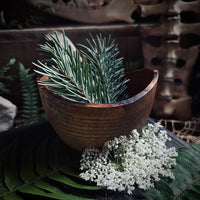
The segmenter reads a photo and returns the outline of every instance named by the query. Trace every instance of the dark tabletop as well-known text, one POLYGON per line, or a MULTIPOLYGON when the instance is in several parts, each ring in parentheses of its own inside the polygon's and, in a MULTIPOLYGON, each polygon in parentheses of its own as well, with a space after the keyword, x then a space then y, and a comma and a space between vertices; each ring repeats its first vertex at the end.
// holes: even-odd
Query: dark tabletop
MULTIPOLYGON (((0 133, 0 151, 17 137, 19 137, 23 140, 25 140, 30 141, 32 137, 45 137, 51 135, 56 135, 56 134, 49 123, 47 122, 42 122, 44 123, 39 123, 37 124, 19 128, 17 128, 4 132, 0 133)), ((82 192, 85 193, 80 195, 101 200, 105 199, 110 200, 133 200, 131 199, 140 200, 144 200, 151 199, 143 194, 141 191, 136 189, 132 195, 129 195, 124 192, 115 192, 107 190, 93 191, 82 192)), ((186 143, 171 132, 167 130, 168 136, 172 138, 171 142, 167 142, 167 147, 176 147, 177 149, 181 147, 188 146, 189 148, 189 144, 186 143)), ((150 118, 149 117, 148 122, 149 123, 154 123, 154 121, 150 118)), ((72 191, 72 193, 76 193, 76 191, 72 191)))

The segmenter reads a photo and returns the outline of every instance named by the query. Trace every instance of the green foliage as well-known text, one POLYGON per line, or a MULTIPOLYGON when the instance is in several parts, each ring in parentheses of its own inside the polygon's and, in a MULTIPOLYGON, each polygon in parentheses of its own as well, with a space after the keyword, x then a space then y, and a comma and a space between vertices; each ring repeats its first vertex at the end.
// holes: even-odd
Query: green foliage
POLYGON ((9 71, 11 64, 12 66, 15 62, 15 58, 11 58, 13 59, 10 59, 8 63, 2 67, 0 69, 0 95, 10 93, 10 90, 3 81, 8 80, 13 80, 13 77, 7 74, 8 70, 9 71))
POLYGON ((46 117, 43 113, 39 113, 38 96, 39 95, 36 83, 35 82, 33 77, 35 73, 30 73, 30 69, 25 69, 25 68, 22 63, 19 63, 19 72, 18 76, 14 75, 9 75, 8 72, 10 70, 10 66, 14 64, 16 60, 13 58, 4 66, 0 68, 0 95, 8 94, 10 95, 14 93, 16 93, 16 91, 11 91, 9 87, 12 80, 12 84, 14 80, 18 81, 19 80, 21 86, 21 90, 18 94, 18 98, 22 98, 22 111, 21 109, 17 110, 21 113, 21 117, 24 119, 19 119, 20 123, 16 123, 18 127, 23 125, 23 126, 35 123, 39 121, 42 121, 46 119, 46 117))
MULTIPOLYGON (((22 117, 26 119, 31 119, 33 120, 38 117, 38 91, 36 85, 36 84, 33 79, 34 74, 32 73, 30 73, 30 69, 25 69, 25 68, 22 63, 19 63, 19 78, 21 87, 21 91, 23 102, 23 107, 21 113, 22 111, 22 117)), ((33 123, 33 122, 34 121, 30 122, 33 123)))
POLYGON ((80 197, 78 191, 86 191, 90 190, 93 191, 101 189, 100 187, 86 185, 80 182, 79 174, 76 163, 79 162, 80 155, 77 153, 71 150, 58 139, 58 137, 52 135, 48 137, 43 136, 33 137, 29 140, 23 140, 20 138, 9 145, 4 151, 0 152, 0 199, 8 200, 20 199, 18 200, 29 199, 35 199, 39 198, 46 199, 59 199, 63 200, 70 199, 75 200, 88 199, 86 198, 80 197), (71 193, 69 188, 76 190, 76 194, 71 193))
POLYGON ((81 51, 83 56, 84 55, 86 57, 89 62, 91 66, 91 70, 100 77, 101 83, 103 90, 107 94, 106 97, 107 98, 105 103, 116 103, 119 99, 119 98, 124 92, 126 88, 125 83, 128 81, 124 79, 124 68, 122 68, 123 60, 123 58, 118 58, 119 52, 119 50, 114 40, 111 40, 111 35, 107 40, 104 36, 104 38, 100 35, 96 36, 96 40, 91 35, 91 39, 86 39, 88 43, 89 47, 80 44, 80 46, 84 48, 87 52, 81 51))
POLYGON ((151 189, 146 192, 146 194, 150 196, 155 200, 189 200, 199 200, 200 196, 200 144, 191 144, 191 148, 184 148, 180 149, 178 158, 177 159, 177 164, 172 171, 174 174, 175 178, 174 180, 170 180, 162 177, 160 181, 155 184, 155 188, 151 189))
POLYGON ((91 48, 81 45, 89 52, 89 54, 76 50, 75 52, 66 40, 64 32, 62 34, 64 45, 59 39, 57 33, 54 35, 48 35, 46 38, 46 42, 44 45, 40 45, 40 49, 47 58, 47 59, 42 62, 38 61, 38 64, 33 64, 38 67, 37 73, 48 76, 48 80, 40 82, 41 85, 46 85, 52 87, 52 91, 56 94, 74 102, 101 103, 116 103, 122 95, 125 89, 125 84, 128 80, 123 79, 124 73, 124 69, 121 67, 122 63, 122 58, 117 58, 119 51, 117 47, 110 38, 107 40, 101 36, 97 36, 97 44, 92 36, 92 43, 88 40, 87 40, 91 48))

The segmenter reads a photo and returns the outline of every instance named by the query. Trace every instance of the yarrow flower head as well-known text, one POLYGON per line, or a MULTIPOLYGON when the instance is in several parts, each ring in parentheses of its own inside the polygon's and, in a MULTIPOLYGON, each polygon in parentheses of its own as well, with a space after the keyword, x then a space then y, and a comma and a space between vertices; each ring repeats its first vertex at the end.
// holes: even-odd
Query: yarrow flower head
POLYGON ((79 176, 86 180, 95 182, 99 186, 107 187, 108 189, 116 191, 124 191, 126 190, 129 195, 134 190, 136 185, 140 188, 146 190, 154 186, 154 182, 160 180, 158 175, 162 175, 167 177, 174 178, 173 174, 170 169, 175 165, 176 165, 176 161, 175 157, 178 155, 175 148, 166 148, 165 142, 171 139, 167 136, 167 132, 159 129, 162 126, 158 123, 153 124, 148 124, 139 134, 137 130, 133 130, 129 136, 121 136, 112 140, 105 142, 101 152, 98 148, 88 148, 83 152, 82 157, 80 161, 80 168, 83 172, 79 176))

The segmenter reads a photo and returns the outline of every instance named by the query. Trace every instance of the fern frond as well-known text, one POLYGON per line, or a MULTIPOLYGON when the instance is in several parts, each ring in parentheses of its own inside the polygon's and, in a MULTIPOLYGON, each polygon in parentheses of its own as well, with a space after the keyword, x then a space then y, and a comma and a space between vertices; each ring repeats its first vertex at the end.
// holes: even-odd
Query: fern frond
POLYGON ((164 177, 161 177, 161 180, 155 184, 155 188, 150 189, 146 192, 145 193, 151 197, 156 200, 170 200, 187 199, 198 200, 200 196, 200 159, 199 155, 200 151, 200 144, 191 144, 191 147, 187 148, 181 148, 178 153, 179 154, 176 161, 177 165, 172 169, 173 175, 174 173, 175 179, 173 180, 169 180, 164 177))
POLYGON ((38 117, 38 93, 35 82, 34 82, 33 78, 34 74, 32 73, 30 73, 30 69, 25 69, 25 68, 22 63, 19 63, 19 77, 21 88, 22 97, 23 101, 22 116, 23 118, 28 119, 33 119, 38 117))
MULTIPOLYGON (((36 72, 41 75, 45 75, 49 77, 49 79, 45 81, 39 82, 39 84, 48 86, 52 87, 52 91, 56 94, 63 97, 68 100, 76 102, 99 103, 115 103, 117 98, 124 92, 125 88, 124 83, 125 85, 126 81, 122 81, 123 74, 123 69, 119 69, 123 60, 116 58, 118 50, 114 44, 114 42, 104 44, 105 42, 100 37, 98 45, 101 50, 103 59, 103 63, 100 62, 100 60, 93 60, 95 56, 90 57, 85 53, 73 50, 72 48, 66 40, 65 34, 63 31, 62 37, 63 37, 62 41, 59 39, 58 34, 52 35, 46 37, 46 42, 44 45, 40 45, 40 49, 47 58, 42 62, 38 61, 39 64, 33 63, 37 68, 36 72), (95 61, 99 68, 94 68, 95 61), (119 83, 119 80, 123 82, 119 83), (112 61, 112 64, 109 62, 112 61), (106 63, 106 66, 103 64, 106 63)), ((95 49, 92 49, 93 53, 96 53, 95 49)))
POLYGON ((103 188, 94 186, 82 182, 79 176, 78 166, 75 164, 80 158, 79 154, 69 149, 56 135, 52 136, 51 134, 46 135, 42 134, 38 135, 36 132, 31 138, 27 135, 19 138, 5 148, 4 151, 0 151, 0 199, 41 199, 51 199, 64 200, 68 199, 75 200, 88 200, 88 191, 93 191, 93 193, 103 188), (73 189, 76 193, 72 193, 73 189))

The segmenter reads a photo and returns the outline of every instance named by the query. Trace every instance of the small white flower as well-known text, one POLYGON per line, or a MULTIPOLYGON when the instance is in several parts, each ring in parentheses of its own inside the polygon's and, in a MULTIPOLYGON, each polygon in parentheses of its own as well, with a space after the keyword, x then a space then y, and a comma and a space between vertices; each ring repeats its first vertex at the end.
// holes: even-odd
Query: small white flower
POLYGON ((83 172, 79 176, 87 181, 89 180, 96 182, 98 186, 102 186, 106 187, 111 190, 125 191, 126 190, 128 194, 131 194, 134 189, 136 184, 139 188, 146 190, 154 186, 154 182, 160 180, 158 175, 162 175, 167 177, 174 178, 173 174, 170 170, 176 163, 176 159, 175 159, 178 155, 174 147, 167 149, 165 143, 171 139, 167 135, 166 131, 163 130, 159 131, 159 128, 162 126, 158 123, 153 124, 149 124, 146 128, 142 130, 141 134, 136 131, 138 130, 133 130, 129 136, 121 136, 112 140, 105 142, 101 152, 99 149, 93 147, 85 149, 82 155, 82 159, 80 161, 80 168, 83 172))

